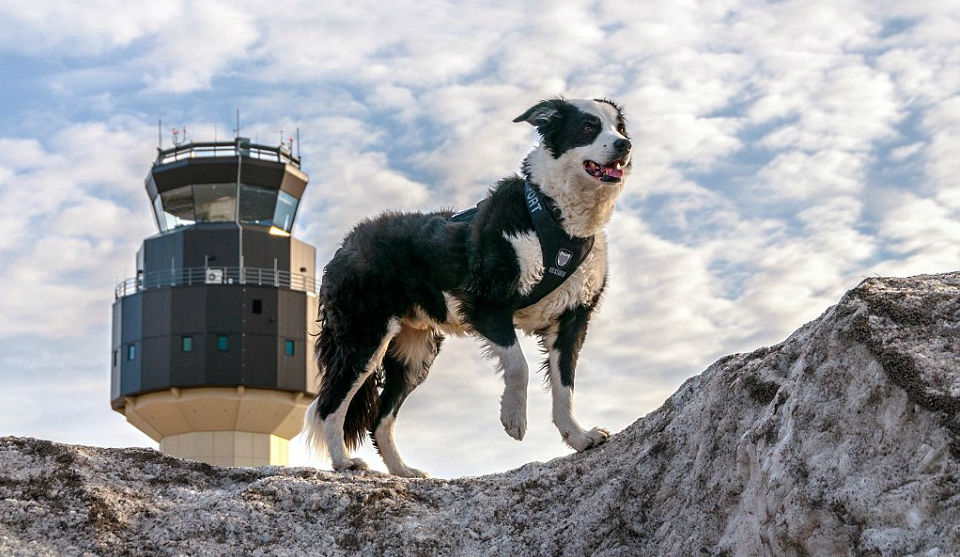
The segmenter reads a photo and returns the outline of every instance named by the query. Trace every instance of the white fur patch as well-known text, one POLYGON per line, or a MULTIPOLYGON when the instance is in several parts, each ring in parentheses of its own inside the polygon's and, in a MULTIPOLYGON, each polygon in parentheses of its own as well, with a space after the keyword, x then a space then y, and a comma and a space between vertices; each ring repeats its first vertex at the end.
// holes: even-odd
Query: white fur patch
POLYGON ((442 322, 438 322, 430 317, 422 308, 415 306, 410 314, 404 316, 401 322, 404 326, 424 330, 432 328, 439 330, 444 333, 459 336, 464 336, 470 333, 471 330, 468 325, 464 323, 461 312, 461 302, 453 296, 447 292, 443 292, 444 299, 446 304, 447 312, 446 321, 442 322))
POLYGON ((527 363, 518 342, 514 342, 512 346, 505 348, 492 344, 488 345, 489 350, 498 356, 500 367, 502 371, 505 385, 501 401, 501 422, 509 436, 521 441, 525 434, 526 428, 527 389, 529 375, 527 363))
POLYGON ((403 477, 429 477, 426 472, 408 466, 399 454, 394 438, 394 430, 395 418, 392 413, 384 417, 378 426, 374 434, 377 444, 377 448, 388 470, 391 474, 403 477))
POLYGON ((401 360, 407 369, 422 369, 423 363, 434 356, 431 343, 427 337, 434 334, 428 329, 421 329, 405 326, 401 326, 400 330, 394 338, 390 346, 390 354, 401 360))
POLYGON ((447 322, 439 329, 446 333, 462 336, 470 332, 464 322, 461 309, 462 302, 447 292, 443 292, 444 299, 447 309, 447 322))
POLYGON ((544 268, 541 245, 535 232, 525 232, 511 235, 503 233, 504 238, 511 244, 516 253, 520 270, 518 292, 523 295, 528 294, 540 281, 544 273, 544 268))

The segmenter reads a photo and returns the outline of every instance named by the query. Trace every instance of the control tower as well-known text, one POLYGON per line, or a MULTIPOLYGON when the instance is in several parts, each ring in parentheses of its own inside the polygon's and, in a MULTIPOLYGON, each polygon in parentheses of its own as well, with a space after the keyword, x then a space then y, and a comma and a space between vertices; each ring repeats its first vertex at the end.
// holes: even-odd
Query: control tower
POLYGON ((308 332, 316 314, 315 248, 290 235, 308 179, 287 143, 277 147, 254 144, 244 137, 227 142, 183 143, 159 152, 144 182, 160 233, 145 239, 136 256, 137 275, 116 285, 112 327, 111 407, 156 441, 165 454, 226 466, 255 466, 287 463, 289 439, 299 432, 306 407, 317 391, 317 368, 308 332))

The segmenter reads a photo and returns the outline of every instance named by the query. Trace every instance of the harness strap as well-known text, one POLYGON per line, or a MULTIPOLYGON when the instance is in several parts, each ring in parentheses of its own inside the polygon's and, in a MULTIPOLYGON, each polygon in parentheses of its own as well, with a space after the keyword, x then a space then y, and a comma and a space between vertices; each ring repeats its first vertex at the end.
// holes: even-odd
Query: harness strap
POLYGON ((528 181, 524 185, 524 196, 541 248, 544 271, 542 278, 529 293, 522 297, 517 307, 521 309, 535 304, 560 286, 569 276, 573 274, 591 251, 595 240, 593 236, 582 238, 568 235, 556 218, 548 208, 542 193, 528 181))
MULTIPOLYGON (((533 289, 519 300, 516 307, 520 309, 534 305, 561 285, 569 276, 573 274, 591 251, 595 240, 593 236, 582 238, 568 235, 557 219, 548 208, 548 203, 541 192, 528 179, 524 186, 524 197, 541 249, 544 273, 540 280, 533 289)), ((470 223, 476 218, 480 206, 488 200, 484 199, 475 206, 455 213, 448 220, 452 222, 470 223)))
POLYGON ((480 204, 486 200, 480 202, 475 206, 455 213, 447 219, 451 222, 457 222, 470 223, 474 220, 478 213, 480 204))

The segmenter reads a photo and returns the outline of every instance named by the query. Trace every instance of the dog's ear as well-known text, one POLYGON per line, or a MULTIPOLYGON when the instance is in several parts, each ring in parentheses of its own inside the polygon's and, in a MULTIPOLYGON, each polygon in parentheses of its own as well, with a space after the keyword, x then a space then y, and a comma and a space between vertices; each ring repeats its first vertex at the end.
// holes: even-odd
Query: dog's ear
POLYGON ((545 100, 531 107, 522 114, 514 119, 513 122, 520 122, 525 121, 539 128, 551 123, 560 113, 560 107, 561 103, 566 102, 561 99, 545 100))

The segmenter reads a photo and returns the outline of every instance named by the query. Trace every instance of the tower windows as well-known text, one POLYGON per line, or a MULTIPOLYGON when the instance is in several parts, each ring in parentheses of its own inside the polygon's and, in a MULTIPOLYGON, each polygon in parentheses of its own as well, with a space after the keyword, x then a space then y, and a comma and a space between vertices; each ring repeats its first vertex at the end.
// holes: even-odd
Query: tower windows
POLYGON ((262 300, 260 299, 253 299, 252 302, 252 312, 255 314, 262 314, 262 300))
POLYGON ((136 356, 136 345, 134 344, 129 344, 127 347, 127 361, 131 361, 135 360, 136 356))
POLYGON ((229 346, 228 335, 217 335, 217 351, 224 351, 228 350, 229 346))
POLYGON ((285 340, 285 354, 288 356, 295 356, 295 341, 287 339, 289 340, 285 340))
POLYGON ((181 336, 181 351, 185 353, 192 352, 193 340, 193 336, 181 336))

